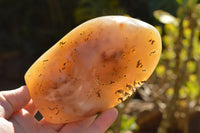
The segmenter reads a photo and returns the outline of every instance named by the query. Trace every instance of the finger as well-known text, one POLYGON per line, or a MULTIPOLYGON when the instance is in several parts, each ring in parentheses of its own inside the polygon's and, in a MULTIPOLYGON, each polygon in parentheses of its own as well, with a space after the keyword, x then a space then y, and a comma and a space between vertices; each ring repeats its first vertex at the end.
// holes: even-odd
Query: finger
POLYGON ((21 110, 17 112, 13 115, 10 117, 9 121, 13 124, 14 130, 14 132, 19 133, 56 133, 58 132, 48 127, 46 127, 40 124, 27 110, 23 109, 21 109, 21 110))
POLYGON ((7 120, 4 118, 0 117, 0 124, 1 122, 0 127, 0 133, 14 133, 15 131, 15 130, 12 123, 7 120))
POLYGON ((35 106, 35 105, 32 100, 32 98, 29 102, 24 108, 26 110, 32 115, 33 115, 34 117, 37 112, 38 111, 36 107, 35 106))
POLYGON ((5 117, 3 118, 8 119, 12 114, 13 113, 20 110, 21 108, 25 107, 28 102, 29 102, 30 98, 30 96, 28 90, 26 86, 23 86, 17 89, 8 91, 4 91, 0 92, 0 117, 5 117))
POLYGON ((27 110, 23 109, 21 109, 21 110, 17 112, 8 119, 9 122, 13 124, 14 130, 14 132, 19 133, 26 133, 30 132, 28 133, 36 132, 37 130, 37 122, 27 110))
POLYGON ((112 123, 116 120, 118 113, 117 109, 113 108, 111 109, 110 109, 102 113, 95 121, 84 133, 103 133, 110 127, 112 123))
POLYGON ((44 118, 41 120, 40 119, 40 124, 44 126, 44 127, 48 127, 54 129, 52 130, 58 131, 65 125, 63 124, 53 124, 46 122, 44 118))
POLYGON ((97 115, 93 116, 92 116, 80 121, 74 122, 67 124, 61 129, 59 133, 80 133, 86 129, 92 124, 95 119, 97 115))

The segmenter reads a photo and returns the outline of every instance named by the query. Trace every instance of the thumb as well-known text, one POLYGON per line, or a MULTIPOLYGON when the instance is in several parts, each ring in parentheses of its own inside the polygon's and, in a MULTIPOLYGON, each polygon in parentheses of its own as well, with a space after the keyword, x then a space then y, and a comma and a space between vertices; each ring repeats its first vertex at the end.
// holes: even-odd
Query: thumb
POLYGON ((18 111, 22 108, 26 106, 30 100, 30 97, 28 89, 26 86, 23 86, 19 88, 14 90, 6 91, 1 91, 0 94, 0 117, 2 117, 6 119, 8 119, 14 112, 18 111))

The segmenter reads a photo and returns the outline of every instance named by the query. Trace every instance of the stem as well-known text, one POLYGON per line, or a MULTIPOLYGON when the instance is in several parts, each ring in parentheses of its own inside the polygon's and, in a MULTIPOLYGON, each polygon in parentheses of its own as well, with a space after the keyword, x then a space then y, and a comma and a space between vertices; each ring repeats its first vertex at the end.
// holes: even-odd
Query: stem
POLYGON ((176 110, 177 106, 176 107, 176 102, 179 97, 179 90, 181 86, 182 82, 181 81, 182 75, 180 69, 180 54, 182 46, 183 30, 183 22, 184 18, 182 18, 179 24, 179 34, 175 42, 175 50, 176 56, 175 60, 176 64, 174 71, 174 72, 176 75, 177 76, 174 87, 174 95, 173 95, 171 100, 167 105, 166 110, 167 111, 163 112, 163 118, 160 125, 158 129, 158 133, 168 133, 169 130, 171 126, 171 122, 174 118, 174 114, 176 110))
POLYGON ((182 47, 183 29, 183 22, 184 18, 182 19, 181 20, 179 26, 180 27, 179 31, 179 35, 175 44, 176 44, 177 47, 175 48, 176 56, 176 60, 175 58, 176 64, 174 71, 174 72, 177 76, 174 86, 174 95, 173 95, 171 100, 167 106, 166 110, 163 115, 163 119, 159 128, 158 129, 158 133, 166 133, 170 132, 169 129, 170 131, 172 121, 175 120, 175 116, 174 115, 177 109, 177 105, 176 103, 179 98, 179 91, 183 83, 184 84, 188 79, 188 78, 186 75, 186 70, 188 61, 190 61, 192 57, 193 47, 194 34, 195 32, 196 24, 195 20, 192 16, 191 11, 188 15, 190 18, 191 30, 192 30, 189 42, 188 52, 187 54, 187 58, 183 63, 182 67, 180 68, 181 61, 180 58, 180 54, 182 47))
MULTIPOLYGON (((197 61, 196 59, 197 67, 197 76, 198 84, 200 87, 200 57, 197 61)), ((200 104, 200 90, 198 93, 198 96, 196 100, 197 101, 196 106, 199 106, 200 104)), ((199 88, 198 87, 198 89, 199 89, 199 88)))

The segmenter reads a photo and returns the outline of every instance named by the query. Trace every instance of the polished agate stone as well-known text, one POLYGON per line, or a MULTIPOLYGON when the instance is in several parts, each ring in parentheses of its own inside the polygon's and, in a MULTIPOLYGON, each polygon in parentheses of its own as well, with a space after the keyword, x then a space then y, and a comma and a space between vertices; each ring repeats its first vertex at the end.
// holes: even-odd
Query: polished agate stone
POLYGON ((133 18, 121 16, 104 16, 87 21, 74 29, 65 36, 39 58, 30 68, 25 75, 25 80, 31 96, 36 106, 47 121, 51 123, 67 123, 83 119, 106 110, 115 106, 122 102, 134 93, 136 87, 141 86, 150 76, 154 70, 159 60, 161 53, 161 39, 158 31, 151 25, 133 18))

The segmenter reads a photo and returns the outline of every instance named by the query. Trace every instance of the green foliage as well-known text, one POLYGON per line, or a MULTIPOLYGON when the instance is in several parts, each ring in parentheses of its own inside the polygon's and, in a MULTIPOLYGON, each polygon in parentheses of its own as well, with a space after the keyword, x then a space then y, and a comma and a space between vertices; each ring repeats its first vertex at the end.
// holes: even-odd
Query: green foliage
POLYGON ((187 69, 188 73, 192 73, 192 74, 196 72, 197 68, 196 63, 193 61, 188 61, 187 64, 187 69))
POLYGON ((156 69, 156 74, 159 78, 163 77, 166 72, 166 69, 164 65, 159 65, 156 69))
POLYGON ((199 88, 200 90, 199 85, 199 84, 197 80, 197 76, 193 74, 194 75, 190 75, 189 78, 189 79, 186 83, 186 88, 187 86, 186 91, 187 97, 192 100, 194 100, 198 97, 199 93, 199 88))
POLYGON ((137 130, 139 128, 136 123, 136 118, 133 116, 128 116, 124 114, 123 116, 122 114, 122 119, 121 124, 122 122, 121 126, 121 129, 122 133, 124 132, 122 131, 133 130, 137 130))
POLYGON ((187 1, 188 0, 176 0, 179 5, 185 5, 187 1))
MULTIPOLYGON (((177 39, 180 28, 178 24, 179 22, 180 24, 180 18, 175 17, 169 13, 161 10, 158 10, 154 12, 154 14, 155 18, 165 25, 164 26, 164 33, 165 33, 162 38, 164 47, 160 65, 156 68, 156 73, 158 77, 161 77, 165 75, 164 72, 165 72, 171 69, 175 74, 174 68, 176 67, 174 63, 169 63, 172 62, 176 62, 176 58, 177 54, 181 55, 180 56, 180 72, 181 70, 183 65, 186 64, 186 69, 184 73, 190 77, 186 82, 184 88, 186 88, 190 91, 184 91, 188 97, 193 98, 197 96, 199 85, 195 79, 195 81, 190 79, 191 77, 190 73, 191 74, 195 74, 197 71, 197 66, 196 61, 199 61, 200 55, 199 57, 200 52, 199 31, 198 27, 200 26, 198 24, 196 28, 192 28, 192 24, 199 21, 199 18, 195 17, 194 20, 186 16, 183 20, 183 38, 181 38, 181 44, 176 44, 177 39), (177 53, 176 52, 176 45, 181 45, 180 53, 177 53), (168 66, 161 64, 165 62, 169 62, 168 66), (190 57, 188 57, 188 53, 191 53, 190 57)), ((191 7, 194 7, 194 16, 198 16, 199 10, 197 13, 197 9, 199 9, 199 4, 194 4, 198 1, 194 0, 177 0, 177 2, 181 5, 185 5, 183 4, 187 3, 187 9, 189 6, 192 11, 191 7)), ((169 77, 170 81, 171 77, 169 77)), ((183 92, 181 89, 181 93, 183 92)))
MULTIPOLYGON (((164 118, 158 130, 158 133, 166 133, 170 127, 171 120, 176 119, 180 119, 175 117, 174 113, 185 113, 185 116, 188 116, 187 112, 177 112, 180 110, 188 110, 193 111, 194 109, 193 107, 189 106, 191 102, 198 102, 200 95, 200 77, 199 73, 200 65, 200 27, 199 23, 200 15, 200 7, 197 0, 177 0, 179 7, 177 10, 177 15, 175 16, 167 12, 162 10, 158 10, 154 12, 154 16, 159 22, 163 24, 162 34, 163 46, 163 53, 159 64, 157 68, 155 73, 161 83, 164 83, 166 87, 161 86, 165 91, 159 95, 167 96, 164 99, 160 98, 158 102, 162 101, 166 108, 165 114, 166 118, 164 118), (165 125, 170 124, 167 126, 165 125)), ((187 119, 187 117, 184 118, 187 119)))

